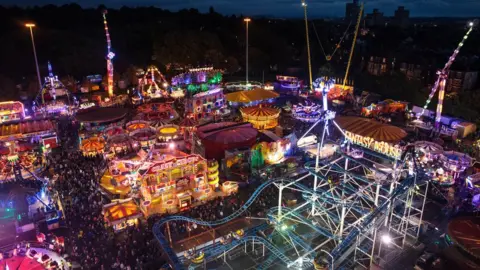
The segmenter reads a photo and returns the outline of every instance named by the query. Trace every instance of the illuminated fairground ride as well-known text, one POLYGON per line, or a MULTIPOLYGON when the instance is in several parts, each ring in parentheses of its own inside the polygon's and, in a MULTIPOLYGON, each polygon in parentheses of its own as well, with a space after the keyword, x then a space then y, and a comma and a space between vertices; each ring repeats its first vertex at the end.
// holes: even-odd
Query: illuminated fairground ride
POLYGON ((294 105, 292 110, 292 114, 294 118, 303 122, 307 122, 312 123, 316 122, 321 118, 322 114, 322 110, 320 105, 314 103, 309 101, 305 101, 305 104, 302 104, 294 105))
POLYGON ((443 103, 445 92, 445 88, 450 68, 464 44, 464 42, 468 39, 469 35, 472 31, 477 22, 477 21, 468 23, 468 29, 466 33, 443 68, 443 69, 438 71, 437 74, 438 76, 436 81, 432 88, 425 105, 424 106, 422 111, 418 117, 419 118, 424 115, 425 112, 434 95, 435 95, 438 89, 438 100, 435 117, 435 129, 441 133, 450 133, 444 127, 442 131, 441 123, 442 115, 443 103))
POLYGON ((33 104, 33 112, 37 113, 58 114, 63 114, 68 113, 70 106, 74 105, 71 99, 72 98, 69 92, 63 84, 58 78, 58 76, 54 75, 52 69, 50 62, 48 62, 48 70, 49 74, 48 77, 45 77, 45 82, 37 96, 33 104))
MULTIPOLYGON (((154 225, 153 232, 169 259, 172 269, 194 269, 198 265, 204 266, 215 259, 222 258, 226 261, 226 254, 234 250, 239 246, 245 246, 245 252, 256 251, 264 257, 256 269, 279 269, 280 265, 293 269, 358 269, 363 268, 367 269, 386 253, 396 248, 401 249, 408 242, 418 239, 428 185, 423 174, 417 168, 413 146, 402 147, 390 141, 377 141, 368 134, 356 134, 341 127, 335 120, 335 113, 325 107, 321 119, 314 123, 302 138, 310 134, 319 137, 317 144, 317 158, 305 164, 304 168, 309 174, 296 178, 286 176, 266 180, 256 189, 248 200, 234 213, 221 219, 209 222, 182 216, 170 216, 162 219, 154 225), (278 206, 267 211, 265 222, 247 229, 241 235, 231 240, 198 248, 191 256, 178 256, 169 242, 169 221, 181 221, 206 226, 218 226, 229 222, 245 214, 247 210, 268 186, 278 187, 278 206), (329 157, 319 158, 329 133, 334 133, 330 130, 330 124, 338 128, 337 150, 329 157), (302 198, 296 205, 287 207, 283 205, 289 193, 297 194, 302 198), (322 122, 324 128, 315 129, 322 122)), ((369 128, 373 136, 378 128, 385 129, 392 126, 384 127, 377 123, 369 128)))
POLYGON ((217 88, 221 84, 223 77, 223 70, 215 69, 212 67, 202 67, 200 68, 190 68, 187 72, 177 75, 172 78, 172 85, 178 93, 186 91, 186 95, 190 97, 198 93, 205 92, 217 88))
POLYGON ((143 96, 146 97, 155 98, 168 97, 168 93, 167 89, 169 85, 167 81, 163 75, 158 69, 158 68, 154 66, 149 66, 143 77, 144 78, 139 79, 139 85, 143 96))

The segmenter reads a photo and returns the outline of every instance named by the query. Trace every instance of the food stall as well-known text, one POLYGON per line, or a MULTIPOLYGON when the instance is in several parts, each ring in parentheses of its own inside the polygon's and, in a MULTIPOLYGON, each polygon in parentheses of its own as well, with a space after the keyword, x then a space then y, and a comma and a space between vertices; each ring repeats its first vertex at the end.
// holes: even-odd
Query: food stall
POLYGON ((142 217, 142 214, 135 202, 131 199, 119 200, 113 200, 112 203, 104 205, 102 210, 105 220, 109 225, 113 227, 114 231, 117 232, 121 231, 131 226, 135 226, 138 222, 138 218, 142 217))

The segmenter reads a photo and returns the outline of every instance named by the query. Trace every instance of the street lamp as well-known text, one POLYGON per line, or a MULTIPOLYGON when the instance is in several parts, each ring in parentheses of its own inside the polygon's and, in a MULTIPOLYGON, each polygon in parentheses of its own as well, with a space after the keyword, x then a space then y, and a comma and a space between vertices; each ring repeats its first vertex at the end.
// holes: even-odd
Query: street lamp
POLYGON ((390 235, 386 234, 382 235, 381 238, 382 242, 386 244, 390 244, 392 241, 392 239, 390 235))
POLYGON ((244 18, 244 22, 246 23, 246 87, 248 87, 248 54, 249 41, 248 26, 251 19, 247 17, 248 18, 244 18))
POLYGON ((26 26, 24 27, 28 27, 30 31, 30 33, 32 44, 34 56, 35 63, 36 67, 37 77, 39 85, 39 89, 41 90, 42 85, 41 80, 39 68, 38 62, 35 45, 34 40, 33 29, 36 25, 32 23, 28 23, 24 25, 26 26))

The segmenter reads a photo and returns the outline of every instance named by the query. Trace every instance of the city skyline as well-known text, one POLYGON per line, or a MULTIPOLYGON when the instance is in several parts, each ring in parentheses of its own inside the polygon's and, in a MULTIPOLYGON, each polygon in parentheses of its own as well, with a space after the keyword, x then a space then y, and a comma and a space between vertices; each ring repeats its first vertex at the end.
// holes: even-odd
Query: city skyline
MULTIPOLYGON (((300 0, 261 0, 263 1, 249 0, 238 1, 232 0, 186 0, 182 1, 174 0, 84 0, 80 5, 83 7, 96 7, 102 3, 109 8, 119 8, 123 6, 137 7, 140 6, 153 6, 174 11, 187 8, 194 8, 198 9, 202 12, 206 12, 211 6, 218 12, 227 15, 235 14, 238 15, 284 17, 292 18, 297 17, 299 18, 303 16, 300 0)), ((378 8, 386 16, 393 16, 395 10, 399 6, 403 6, 410 11, 410 17, 474 17, 480 15, 480 1, 474 0, 376 0, 372 1, 368 1, 365 6, 365 12, 370 13, 374 8, 378 8)), ((310 17, 343 17, 345 14, 345 4, 353 1, 351 0, 307 0, 309 7, 308 11, 310 17)), ((0 4, 7 6, 15 5, 20 6, 39 6, 51 4, 58 5, 73 3, 68 0, 2 0, 0 4)))

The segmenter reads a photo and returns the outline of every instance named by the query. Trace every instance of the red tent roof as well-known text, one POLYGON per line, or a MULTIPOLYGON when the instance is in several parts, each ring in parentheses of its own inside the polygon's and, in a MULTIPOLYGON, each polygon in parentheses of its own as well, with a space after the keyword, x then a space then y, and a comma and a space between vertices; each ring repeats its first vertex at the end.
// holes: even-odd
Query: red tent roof
POLYGON ((257 136, 258 132, 250 123, 220 122, 222 123, 216 123, 204 125, 197 128, 197 132, 200 138, 206 140, 222 144, 231 144, 240 143, 246 141, 251 140, 257 136))

